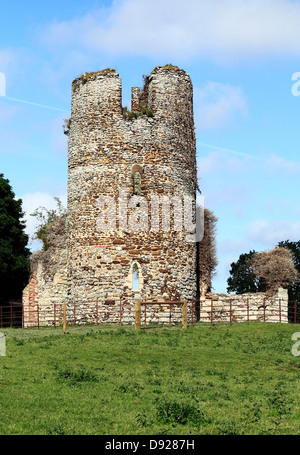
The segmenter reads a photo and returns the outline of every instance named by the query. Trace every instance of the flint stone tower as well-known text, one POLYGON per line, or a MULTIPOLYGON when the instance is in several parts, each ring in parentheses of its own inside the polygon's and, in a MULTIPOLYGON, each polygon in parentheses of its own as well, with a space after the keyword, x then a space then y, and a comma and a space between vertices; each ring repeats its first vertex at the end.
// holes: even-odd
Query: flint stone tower
POLYGON ((119 298, 130 303, 136 298, 154 299, 196 299, 197 289, 196 243, 186 239, 190 232, 184 217, 184 206, 195 222, 195 207, 193 203, 188 209, 187 200, 195 200, 197 184, 196 169, 196 150, 193 111, 193 91, 190 75, 177 67, 168 65, 164 67, 156 67, 147 78, 142 89, 132 88, 132 110, 136 113, 125 116, 122 107, 122 86, 120 77, 114 70, 109 69, 95 73, 85 73, 72 83, 72 102, 68 149, 68 256, 67 274, 69 303, 80 303, 83 312, 88 315, 91 302, 97 301, 102 305, 119 298), (138 288, 134 290, 133 271, 138 268, 138 288))

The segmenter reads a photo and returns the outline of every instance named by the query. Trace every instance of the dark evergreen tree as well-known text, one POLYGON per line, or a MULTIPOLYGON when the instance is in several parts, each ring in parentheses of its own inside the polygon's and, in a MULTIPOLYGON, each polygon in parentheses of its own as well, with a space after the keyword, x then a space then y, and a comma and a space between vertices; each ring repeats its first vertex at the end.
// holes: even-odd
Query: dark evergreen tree
POLYGON ((0 305, 7 304, 9 300, 21 300, 22 295, 22 291, 28 282, 30 265, 29 264, 30 251, 27 247, 28 237, 24 232, 25 224, 23 220, 22 203, 21 199, 16 200, 15 195, 10 185, 9 180, 5 179, 3 174, 0 174, 0 305))
POLYGON ((227 283, 228 284, 227 291, 231 293, 235 293, 239 294, 251 292, 264 292, 266 289, 265 285, 259 279, 254 273, 252 268, 251 261, 255 254, 254 250, 247 253, 241 254, 236 262, 231 263, 230 277, 228 278, 227 283))

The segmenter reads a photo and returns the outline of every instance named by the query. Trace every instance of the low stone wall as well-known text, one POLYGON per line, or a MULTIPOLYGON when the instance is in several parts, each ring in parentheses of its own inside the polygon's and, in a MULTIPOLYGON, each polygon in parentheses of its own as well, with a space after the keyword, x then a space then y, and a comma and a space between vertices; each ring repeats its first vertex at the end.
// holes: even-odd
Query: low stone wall
MULTIPOLYGON (((117 299, 102 302, 66 303, 66 320, 68 325, 99 324, 116 324, 135 325, 135 307, 136 301, 126 302, 117 299)), ((58 298, 57 294, 49 289, 49 293, 45 299, 40 294, 39 305, 36 301, 32 301, 29 305, 27 298, 27 289, 23 296, 24 322, 24 327, 37 326, 57 326, 63 322, 64 303, 58 298)), ((171 304, 161 301, 160 303, 156 302, 152 304, 141 305, 141 322, 142 326, 152 324, 182 324, 182 304, 171 304)), ((197 321, 194 313, 192 317, 192 311, 195 311, 195 307, 191 301, 188 305, 188 321, 197 321)))
MULTIPOLYGON (((198 301, 187 301, 187 319, 188 323, 202 322, 214 324, 220 322, 234 323, 239 322, 275 322, 288 323, 288 296, 286 290, 280 289, 275 295, 269 296, 264 293, 258 293, 235 295, 216 294, 212 293, 202 298, 198 301)), ((64 274, 55 276, 53 281, 44 281, 41 266, 33 275, 30 283, 31 289, 26 289, 23 296, 24 322, 24 327, 46 325, 55 326, 63 322, 63 304, 68 301, 65 296, 66 284, 66 278, 64 274)), ((66 320, 69 325, 96 324, 135 324, 135 308, 136 300, 124 301, 118 297, 113 300, 66 303, 66 320)), ((169 325, 182 324, 182 303, 171 303, 159 299, 155 301, 146 303, 141 302, 141 326, 148 326, 156 323, 169 325)))
POLYGON ((249 293, 237 295, 217 294, 212 293, 200 299, 200 305, 198 308, 198 317, 201 322, 249 322, 253 321, 274 322, 288 323, 288 293, 286 289, 279 288, 278 292, 270 297, 267 293, 249 293))

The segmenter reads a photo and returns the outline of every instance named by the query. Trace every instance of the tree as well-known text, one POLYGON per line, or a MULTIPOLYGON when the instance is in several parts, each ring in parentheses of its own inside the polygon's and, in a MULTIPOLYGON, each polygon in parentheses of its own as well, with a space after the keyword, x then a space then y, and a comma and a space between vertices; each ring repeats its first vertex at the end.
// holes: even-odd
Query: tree
POLYGON ((0 305, 6 304, 9 300, 21 300, 23 290, 28 282, 29 276, 29 262, 30 252, 27 247, 28 237, 24 232, 25 224, 23 220, 24 214, 22 211, 22 199, 15 200, 15 195, 10 185, 9 180, 5 179, 3 174, 0 174, 0 305))
MULTIPOLYGON (((250 292, 264 292, 268 291, 273 292, 280 287, 291 289, 298 289, 299 284, 298 280, 299 276, 299 272, 295 264, 295 257, 290 250, 282 245, 282 247, 277 247, 268 251, 259 252, 251 251, 245 254, 241 254, 237 262, 231 264, 230 276, 227 281, 228 285, 227 292, 234 292, 240 294, 250 292)), ((300 250, 297 249, 299 255, 300 250)), ((295 248, 300 246, 296 245, 295 248)))
MULTIPOLYGON (((294 265, 299 274, 300 274, 300 240, 292 242, 293 241, 285 240, 287 241, 282 241, 278 243, 278 247, 282 247, 287 248, 292 252, 292 254, 294 265)), ((288 291, 289 295, 289 299, 294 301, 296 300, 300 302, 300 281, 293 283, 289 285, 288 291)))
POLYGON ((47 250, 49 247, 48 235, 51 224, 58 220, 62 216, 66 215, 66 210, 63 206, 59 198, 54 197, 55 202, 56 200, 57 208, 55 209, 48 209, 44 207, 39 207, 30 215, 36 217, 39 223, 36 232, 34 233, 33 240, 37 239, 42 241, 42 246, 43 250, 47 250))
POLYGON ((230 277, 228 278, 227 283, 228 284, 227 291, 239 294, 250 292, 265 292, 265 286, 255 274, 251 262, 256 252, 253 250, 248 253, 241 254, 237 262, 231 263, 230 277))
POLYGON ((217 219, 215 215, 209 210, 205 208, 204 211, 204 234, 202 239, 198 245, 198 258, 199 280, 200 294, 205 295, 206 293, 211 291, 212 285, 212 277, 214 276, 215 272, 218 262, 216 254, 216 227, 217 219))
POLYGON ((258 253, 255 254, 251 261, 252 268, 254 273, 265 286, 267 291, 274 292, 280 287, 287 289, 291 285, 299 281, 299 276, 298 272, 294 265, 292 253, 288 248, 280 247, 276 247, 276 248, 258 253))

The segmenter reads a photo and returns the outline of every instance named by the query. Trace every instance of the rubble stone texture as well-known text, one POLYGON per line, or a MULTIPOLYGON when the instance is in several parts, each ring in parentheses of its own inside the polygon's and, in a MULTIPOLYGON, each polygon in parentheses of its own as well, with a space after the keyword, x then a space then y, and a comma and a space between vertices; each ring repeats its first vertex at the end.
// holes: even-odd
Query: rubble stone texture
MULTIPOLYGON (((73 82, 71 124, 69 136, 68 223, 68 282, 69 298, 71 302, 77 301, 88 307, 90 302, 111 300, 120 298, 129 302, 138 297, 150 299, 168 298, 173 300, 196 297, 197 284, 195 243, 186 241, 187 231, 174 231, 174 210, 171 204, 170 228, 167 232, 161 224, 154 231, 150 212, 155 210, 155 197, 179 198, 183 204, 184 196, 196 197, 196 151, 193 112, 193 90, 189 74, 176 67, 156 67, 147 79, 143 91, 136 88, 132 91, 133 110, 138 110, 139 100, 147 99, 147 108, 152 110, 153 116, 142 115, 132 119, 125 119, 122 114, 122 88, 120 76, 113 70, 84 75, 73 82), (134 262, 137 266, 144 286, 136 291, 132 289, 131 272, 134 262), (142 203, 134 192, 134 179, 139 172, 142 203)), ((164 212, 159 211, 160 223, 164 212)))
MULTIPOLYGON (((76 317, 76 322, 119 322, 122 303, 122 322, 134 322, 135 301, 139 299, 150 301, 180 301, 188 299, 188 319, 196 317, 196 306, 190 303, 200 297, 197 257, 197 244, 190 239, 195 219, 195 204, 197 187, 196 148, 193 109, 193 89, 190 77, 183 69, 170 65, 156 67, 145 79, 143 88, 132 87, 132 112, 122 112, 122 80, 114 69, 108 69, 94 73, 86 73, 72 82, 72 97, 71 118, 68 123, 68 212, 65 239, 60 245, 49 249, 48 263, 43 256, 37 262, 28 285, 23 294, 24 319, 25 325, 34 324, 38 316, 40 323, 53 324, 61 320, 62 304, 67 303, 68 318, 76 317), (133 270, 138 268, 138 284, 134 283, 133 270), (50 274, 46 271, 50 263, 56 264, 50 274)), ((162 311, 162 319, 168 321, 169 310, 158 305, 149 310, 151 317, 158 319, 154 311, 162 311)))

